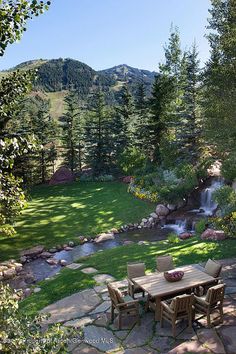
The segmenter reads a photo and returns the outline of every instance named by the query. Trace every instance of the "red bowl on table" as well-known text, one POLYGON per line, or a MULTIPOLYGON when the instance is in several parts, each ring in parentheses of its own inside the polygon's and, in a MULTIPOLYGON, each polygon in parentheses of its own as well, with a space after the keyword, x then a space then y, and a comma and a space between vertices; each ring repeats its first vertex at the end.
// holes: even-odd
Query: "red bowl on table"
POLYGON ((177 271, 171 271, 167 272, 169 271, 164 272, 164 276, 167 281, 172 282, 180 281, 183 277, 184 276, 184 272, 183 271, 179 271, 175 270, 177 271))

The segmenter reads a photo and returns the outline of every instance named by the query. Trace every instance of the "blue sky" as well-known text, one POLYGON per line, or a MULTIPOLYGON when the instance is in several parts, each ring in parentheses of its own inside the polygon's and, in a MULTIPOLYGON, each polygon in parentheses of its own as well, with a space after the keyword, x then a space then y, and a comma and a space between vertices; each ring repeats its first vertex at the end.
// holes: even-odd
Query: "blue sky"
POLYGON ((39 58, 48 59, 61 57, 66 58, 70 57, 84 62, 97 70, 106 68, 125 63, 131 66, 151 70, 158 70, 158 62, 163 61, 163 46, 168 39, 171 24, 179 27, 183 49, 189 47, 195 38, 197 44, 201 61, 205 62, 209 55, 209 48, 207 40, 204 36, 206 32, 208 9, 210 5, 210 0, 65 0, 53 0, 50 10, 43 15, 32 20, 28 24, 27 29, 20 42, 9 46, 3 58, 0 59, 0 70, 6 69, 26 60, 39 58))

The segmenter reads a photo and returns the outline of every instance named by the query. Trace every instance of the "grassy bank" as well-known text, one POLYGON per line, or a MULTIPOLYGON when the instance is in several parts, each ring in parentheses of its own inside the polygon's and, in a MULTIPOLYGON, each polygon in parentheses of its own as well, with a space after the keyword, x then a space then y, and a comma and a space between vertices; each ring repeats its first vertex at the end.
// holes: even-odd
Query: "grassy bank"
MULTIPOLYGON (((132 261, 144 261, 148 272, 154 271, 156 266, 155 259, 156 256, 168 253, 172 255, 176 266, 191 264, 205 261, 209 258, 220 259, 235 257, 236 240, 232 239, 223 241, 221 243, 213 242, 203 242, 196 238, 184 241, 178 244, 172 245, 164 241, 157 242, 144 245, 139 245, 135 244, 127 246, 123 246, 97 253, 82 260, 84 266, 92 266, 98 269, 99 273, 107 273, 112 275, 118 280, 123 279, 126 275, 126 263, 132 261)), ((52 280, 42 282, 38 285, 43 289, 39 293, 35 294, 24 300, 21 304, 23 310, 30 313, 34 313, 46 306, 64 297, 81 290, 95 285, 91 275, 85 275, 79 270, 74 270, 64 269, 52 280)), ((81 259, 78 261, 81 263, 81 259)))
POLYGON ((118 228, 127 223, 137 222, 143 217, 151 213, 156 208, 154 204, 139 200, 127 193, 127 186, 121 183, 115 182, 91 182, 87 183, 83 182, 76 182, 71 184, 54 186, 39 186, 32 189, 31 198, 28 205, 16 222, 16 226, 17 236, 10 238, 0 238, 1 251, 0 254, 0 260, 18 257, 19 251, 35 245, 43 245, 47 248, 73 240, 79 235, 93 236, 114 227, 118 228))

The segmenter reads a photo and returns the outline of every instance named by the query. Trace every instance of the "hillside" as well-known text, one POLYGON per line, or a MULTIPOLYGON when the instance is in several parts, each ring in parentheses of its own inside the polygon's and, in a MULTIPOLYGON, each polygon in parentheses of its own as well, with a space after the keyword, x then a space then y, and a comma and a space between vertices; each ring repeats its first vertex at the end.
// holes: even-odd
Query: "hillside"
POLYGON ((79 92, 82 99, 86 100, 88 96, 94 92, 99 86, 105 94, 106 100, 108 104, 115 104, 120 99, 120 91, 126 82, 132 94, 135 96, 137 88, 140 83, 144 84, 147 96, 150 95, 152 86, 156 73, 131 67, 125 64, 120 65, 104 70, 96 71, 89 66, 77 60, 68 58, 64 59, 59 59, 46 60, 42 59, 32 60, 21 63, 15 67, 8 70, 0 72, 0 78, 15 70, 26 70, 37 69, 37 79, 35 82, 32 94, 39 94, 50 100, 51 104, 51 113, 54 118, 57 118, 63 114, 64 107, 63 100, 67 92, 73 89, 79 92))

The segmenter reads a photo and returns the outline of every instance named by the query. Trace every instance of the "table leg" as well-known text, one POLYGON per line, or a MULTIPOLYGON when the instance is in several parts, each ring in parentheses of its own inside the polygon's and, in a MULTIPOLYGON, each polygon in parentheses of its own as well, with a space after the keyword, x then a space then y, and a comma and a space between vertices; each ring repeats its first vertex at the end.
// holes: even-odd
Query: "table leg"
POLYGON ((161 298, 160 297, 156 297, 155 302, 156 302, 155 315, 155 321, 159 321, 160 319, 161 302, 161 298))

